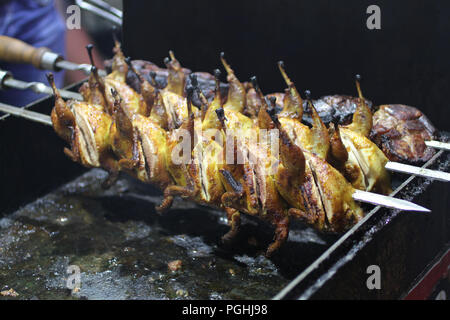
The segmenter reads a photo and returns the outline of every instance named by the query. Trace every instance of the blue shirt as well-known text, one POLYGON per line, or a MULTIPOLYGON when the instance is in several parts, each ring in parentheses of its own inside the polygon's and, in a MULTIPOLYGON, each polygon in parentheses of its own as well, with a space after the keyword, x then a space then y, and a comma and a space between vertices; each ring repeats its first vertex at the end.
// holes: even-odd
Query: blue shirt
MULTIPOLYGON (((0 35, 3 35, 19 39, 35 47, 46 47, 54 52, 64 56, 65 52, 65 23, 61 15, 56 8, 53 0, 16 0, 4 1, 0 1, 0 35)), ((0 61, 0 69, 10 71, 16 79, 30 82, 37 81, 47 84, 46 73, 50 71, 37 69, 31 65, 23 64, 11 64, 0 61)), ((15 106, 23 106, 43 96, 38 94, 30 90, 23 90, 7 89, 5 90, 0 90, 0 101, 15 106)), ((57 87, 61 87, 63 84, 64 75, 63 71, 55 72, 55 80, 57 87)))

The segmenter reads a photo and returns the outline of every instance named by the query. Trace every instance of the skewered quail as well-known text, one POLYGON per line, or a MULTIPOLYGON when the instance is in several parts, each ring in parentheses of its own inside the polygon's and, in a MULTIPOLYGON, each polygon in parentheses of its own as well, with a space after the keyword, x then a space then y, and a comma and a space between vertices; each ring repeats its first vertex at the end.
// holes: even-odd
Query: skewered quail
POLYGON ((374 113, 373 120, 374 123, 370 137, 383 151, 390 160, 394 161, 414 163, 420 163, 428 161, 435 153, 434 149, 426 146, 424 141, 436 139, 436 130, 426 116, 416 108, 404 105, 395 104, 393 105, 384 105, 380 106, 378 111, 374 113))
POLYGON ((54 86, 56 101, 52 116, 55 131, 72 145, 65 152, 71 159, 89 167, 103 167, 111 173, 110 182, 121 170, 144 182, 156 185, 164 191, 164 200, 157 209, 162 212, 170 208, 174 197, 179 196, 198 203, 225 209, 231 229, 222 239, 231 240, 239 230, 241 213, 253 215, 272 224, 275 228, 274 242, 268 247, 267 256, 276 251, 287 240, 290 219, 299 218, 322 231, 341 232, 363 218, 363 211, 352 198, 355 188, 390 193, 390 178, 384 166, 388 159, 368 137, 372 127, 372 114, 367 100, 363 97, 357 80, 358 98, 337 101, 335 97, 328 102, 348 106, 350 100, 355 106, 351 122, 335 119, 327 128, 309 97, 304 102, 280 62, 279 67, 288 87, 284 92, 264 96, 254 78, 252 83, 241 83, 221 53, 221 61, 227 72, 228 83, 225 90, 219 79, 220 74, 194 73, 182 68, 172 52, 165 62, 167 69, 161 69, 152 64, 126 60, 117 42, 111 72, 106 78, 100 78, 94 66, 88 82, 80 89, 87 102, 63 102, 54 86), (274 130, 279 133, 279 149, 273 150, 270 143, 274 130), (305 110, 309 112, 310 126, 304 124, 305 110), (166 83, 163 87, 157 79, 162 73, 166 83), (207 83, 208 93, 203 92, 201 83, 207 83))

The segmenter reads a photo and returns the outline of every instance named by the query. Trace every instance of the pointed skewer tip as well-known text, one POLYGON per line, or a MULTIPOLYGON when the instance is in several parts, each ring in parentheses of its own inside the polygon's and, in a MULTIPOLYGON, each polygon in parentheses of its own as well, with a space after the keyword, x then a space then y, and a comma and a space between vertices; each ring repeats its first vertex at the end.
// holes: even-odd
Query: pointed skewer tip
POLYGON ((369 203, 374 205, 378 205, 389 208, 392 208, 404 211, 427 212, 432 212, 428 209, 423 207, 409 201, 379 194, 360 190, 355 190, 352 196, 354 200, 369 203))

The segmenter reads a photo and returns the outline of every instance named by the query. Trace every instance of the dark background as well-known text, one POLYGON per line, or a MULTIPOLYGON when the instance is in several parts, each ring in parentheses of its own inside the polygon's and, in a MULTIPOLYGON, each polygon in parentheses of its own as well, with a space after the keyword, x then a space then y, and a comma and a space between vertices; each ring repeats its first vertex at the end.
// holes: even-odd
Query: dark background
POLYGON ((363 76, 363 93, 376 104, 399 103, 415 106, 425 112, 439 130, 449 130, 449 107, 447 97, 450 86, 449 69, 450 1, 419 1, 415 0, 377 1, 341 1, 321 0, 309 1, 231 0, 223 1, 199 0, 186 1, 164 0, 141 1, 129 0, 124 2, 125 13, 123 31, 125 53, 135 58, 150 60, 160 66, 169 49, 174 50, 176 56, 183 66, 196 71, 211 71, 220 65, 219 52, 223 50, 242 82, 248 80, 251 75, 257 75, 264 93, 282 91, 284 84, 276 66, 277 60, 284 60, 289 74, 300 90, 311 89, 313 97, 329 94, 347 94, 356 95, 353 79, 356 72, 363 76), (381 30, 369 30, 366 26, 367 15, 366 10, 371 3, 381 7, 381 30))

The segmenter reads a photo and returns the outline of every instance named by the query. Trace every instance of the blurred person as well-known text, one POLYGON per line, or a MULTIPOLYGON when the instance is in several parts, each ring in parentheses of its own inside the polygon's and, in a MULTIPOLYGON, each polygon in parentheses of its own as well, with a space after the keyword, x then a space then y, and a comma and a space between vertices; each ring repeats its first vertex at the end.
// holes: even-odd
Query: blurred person
MULTIPOLYGON (((95 38, 96 33, 105 29, 105 21, 97 16, 81 9, 81 29, 66 29, 66 54, 65 58, 69 61, 80 64, 86 63, 91 64, 86 50, 86 46, 91 43, 95 45, 93 52, 94 61, 96 66, 101 69, 104 67, 103 62, 104 58, 99 47, 100 43, 95 38)), ((86 78, 85 74, 79 71, 66 71, 65 76, 65 84, 68 85, 82 80, 86 78)), ((72 0, 61 0, 57 2, 60 12, 67 17, 71 14, 67 12, 67 8, 77 3, 72 0)), ((112 42, 111 27, 108 23, 109 40, 112 48, 112 42)), ((112 49, 109 50, 110 53, 112 49)))
MULTIPOLYGON (((65 23, 53 0, 0 0, 0 35, 3 35, 19 39, 35 47, 45 47, 58 54, 65 56, 65 42, 66 32, 65 23)), ((30 82, 35 81, 47 83, 45 75, 48 71, 38 69, 28 64, 19 64, 5 63, 0 61, 0 68, 11 72, 16 79, 30 82)), ((35 93, 30 90, 22 90, 9 89, 5 90, 0 90, 0 102, 2 102, 16 106, 24 106, 43 96, 35 93)), ((64 71, 55 72, 55 80, 58 87, 62 86, 64 82, 64 71)))
MULTIPOLYGON (((45 47, 62 56, 69 61, 77 63, 90 63, 85 47, 89 44, 94 42, 84 28, 68 30, 64 19, 68 17, 67 8, 75 1, 53 0, 0 0, 0 34, 21 40, 35 47, 45 47)), ((46 74, 49 70, 40 70, 29 64, 19 64, 0 62, 0 69, 10 71, 16 79, 30 82, 35 81, 47 84, 46 74)), ((0 90, 0 101, 15 106, 24 106, 46 95, 35 93, 29 90, 6 89, 8 90, 0 90)), ((60 88, 86 78, 85 74, 80 71, 66 71, 62 70, 54 73, 56 85, 60 88)), ((93 53, 96 66, 103 69, 103 58, 95 48, 93 53)))

